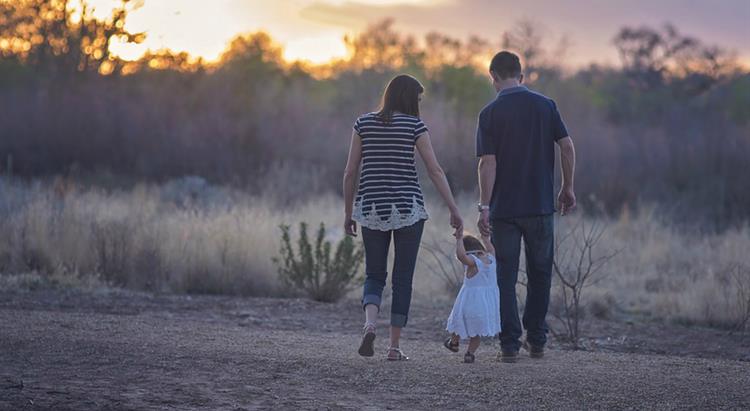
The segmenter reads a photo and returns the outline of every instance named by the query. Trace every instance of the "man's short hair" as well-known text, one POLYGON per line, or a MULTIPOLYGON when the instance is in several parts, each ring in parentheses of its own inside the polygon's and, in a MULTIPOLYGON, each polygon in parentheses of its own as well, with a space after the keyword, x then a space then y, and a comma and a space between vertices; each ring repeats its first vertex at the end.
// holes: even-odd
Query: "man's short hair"
POLYGON ((506 51, 500 51, 493 58, 490 65, 490 71, 495 73, 500 80, 511 78, 516 78, 520 76, 522 70, 520 60, 516 54, 506 51))

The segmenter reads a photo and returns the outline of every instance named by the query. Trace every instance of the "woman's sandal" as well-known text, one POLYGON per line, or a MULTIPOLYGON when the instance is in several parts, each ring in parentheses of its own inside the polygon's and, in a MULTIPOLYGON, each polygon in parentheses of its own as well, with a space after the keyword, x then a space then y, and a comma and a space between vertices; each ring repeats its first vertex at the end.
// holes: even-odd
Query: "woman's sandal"
POLYGON ((463 362, 466 363, 474 363, 475 361, 475 356, 474 354, 467 351, 464 356, 464 358, 463 362))
POLYGON ((362 338, 361 344, 358 350, 359 355, 366 357, 370 357, 374 356, 374 341, 376 336, 375 331, 375 324, 365 324, 363 337, 362 338))
POLYGON ((390 347, 388 350, 388 354, 386 358, 389 361, 404 361, 409 360, 409 356, 408 358, 398 347, 390 347), (396 353, 396 355, 391 357, 390 353, 396 353))
POLYGON ((459 347, 460 343, 457 341, 454 343, 452 338, 448 338, 448 339, 444 341, 444 347, 448 349, 450 351, 455 353, 459 352, 459 347))

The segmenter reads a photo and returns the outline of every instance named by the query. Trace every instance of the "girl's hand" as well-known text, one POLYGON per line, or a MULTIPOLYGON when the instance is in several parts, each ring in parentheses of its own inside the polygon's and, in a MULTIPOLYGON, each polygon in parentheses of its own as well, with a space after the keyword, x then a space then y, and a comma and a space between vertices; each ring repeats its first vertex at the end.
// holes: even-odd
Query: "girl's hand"
POLYGON ((344 227, 345 233, 348 235, 355 237, 357 236, 357 225, 356 221, 352 220, 350 216, 345 218, 344 227))

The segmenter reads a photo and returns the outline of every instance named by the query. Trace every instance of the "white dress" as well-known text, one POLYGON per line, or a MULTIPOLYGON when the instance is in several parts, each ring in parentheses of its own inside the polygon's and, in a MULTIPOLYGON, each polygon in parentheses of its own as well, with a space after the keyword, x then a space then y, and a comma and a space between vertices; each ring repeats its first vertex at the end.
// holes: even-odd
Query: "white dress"
POLYGON ((457 334, 464 339, 476 336, 496 336, 501 330, 499 296, 496 272, 496 258, 490 254, 486 254, 490 263, 486 264, 474 255, 468 255, 476 262, 478 273, 471 278, 464 276, 464 281, 455 302, 447 322, 447 331, 457 334))

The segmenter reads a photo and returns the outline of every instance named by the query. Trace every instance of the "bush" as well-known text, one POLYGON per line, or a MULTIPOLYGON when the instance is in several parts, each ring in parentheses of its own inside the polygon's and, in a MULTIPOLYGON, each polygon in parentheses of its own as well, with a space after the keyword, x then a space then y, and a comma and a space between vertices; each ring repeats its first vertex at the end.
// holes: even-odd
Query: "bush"
POLYGON ((337 301, 350 291, 358 277, 357 272, 363 260, 364 254, 362 248, 355 245, 351 237, 345 237, 339 241, 332 260, 331 255, 332 243, 325 239, 326 234, 325 225, 321 223, 316 236, 314 249, 308 238, 306 223, 302 222, 299 228, 298 250, 296 257, 291 243, 290 226, 281 224, 280 228, 282 233, 279 257, 271 258, 278 268, 278 272, 283 283, 294 290, 306 294, 315 301, 330 302, 337 301))

